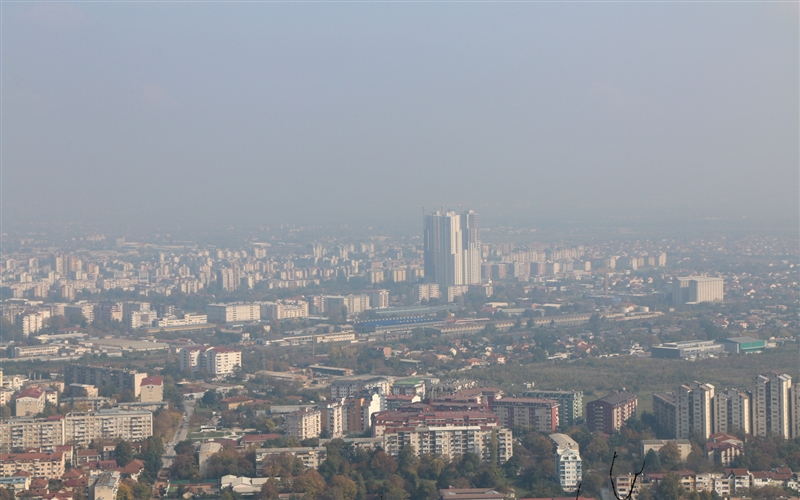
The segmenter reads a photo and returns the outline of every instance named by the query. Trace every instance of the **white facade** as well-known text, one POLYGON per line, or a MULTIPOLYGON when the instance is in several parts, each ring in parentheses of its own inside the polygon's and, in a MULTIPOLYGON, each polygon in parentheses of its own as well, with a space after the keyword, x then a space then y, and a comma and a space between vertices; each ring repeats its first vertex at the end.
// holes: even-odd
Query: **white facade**
POLYGON ((499 464, 505 463, 513 455, 512 442, 512 430, 503 428, 486 428, 479 426, 462 426, 458 427, 427 427, 405 428, 387 428, 383 437, 383 447, 387 454, 397 457, 402 448, 411 445, 418 456, 425 454, 436 454, 447 460, 451 460, 457 456, 473 452, 485 462, 490 462, 494 456, 499 464))
POLYGON ((564 491, 569 492, 575 492, 582 479, 582 460, 579 453, 579 446, 572 438, 565 434, 552 434, 548 437, 553 441, 556 446, 555 457, 555 475, 564 491))
POLYGON ((206 306, 207 319, 209 322, 224 323, 228 323, 240 321, 256 321, 261 319, 261 304, 257 303, 235 303, 231 304, 210 304, 206 306))
POLYGON ((756 377, 752 403, 753 409, 753 436, 765 436, 770 433, 779 435, 786 439, 790 438, 790 390, 792 386, 792 377, 786 374, 779 374, 773 373, 763 374, 756 377))
POLYGON ((296 437, 301 440, 312 438, 319 437, 321 430, 321 411, 318 409, 305 409, 285 415, 284 418, 286 426, 286 432, 288 436, 296 437))

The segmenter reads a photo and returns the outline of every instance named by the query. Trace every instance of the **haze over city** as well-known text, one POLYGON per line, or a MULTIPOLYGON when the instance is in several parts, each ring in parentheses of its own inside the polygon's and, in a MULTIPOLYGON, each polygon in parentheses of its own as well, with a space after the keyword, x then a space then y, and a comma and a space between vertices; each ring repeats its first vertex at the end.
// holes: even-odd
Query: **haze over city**
POLYGON ((417 226, 422 207, 467 205, 482 212, 486 222, 528 225, 622 217, 659 221, 747 217, 796 226, 798 211, 798 15, 796 3, 226 3, 5 3, 3 9, 3 218, 5 224, 47 221, 218 227, 247 224, 403 224, 417 226))
POLYGON ((89 2, 0 2, 0 500, 649 500, 790 499, 800 496, 800 10, 797 2, 89 2))

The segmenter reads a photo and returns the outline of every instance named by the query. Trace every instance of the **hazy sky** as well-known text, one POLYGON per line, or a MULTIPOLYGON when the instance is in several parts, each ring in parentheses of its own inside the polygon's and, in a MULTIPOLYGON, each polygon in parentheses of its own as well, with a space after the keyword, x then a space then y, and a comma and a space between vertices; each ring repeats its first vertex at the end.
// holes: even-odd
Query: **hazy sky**
POLYGON ((798 3, 182 3, 2 3, 2 209, 6 224, 26 220, 144 222, 161 219, 177 224, 319 224, 417 220, 423 206, 468 204, 490 221, 512 215, 517 222, 619 215, 774 216, 797 218, 799 207, 799 18, 798 3))

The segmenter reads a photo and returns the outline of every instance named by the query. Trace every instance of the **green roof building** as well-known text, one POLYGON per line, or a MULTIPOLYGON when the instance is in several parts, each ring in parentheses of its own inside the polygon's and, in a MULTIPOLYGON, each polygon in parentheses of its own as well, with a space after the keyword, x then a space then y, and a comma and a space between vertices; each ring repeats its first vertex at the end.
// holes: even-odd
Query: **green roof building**
POLYGON ((762 352, 766 347, 766 340, 757 339, 752 337, 734 337, 732 338, 721 339, 716 341, 724 346, 725 351, 733 353, 743 353, 745 354, 762 352))

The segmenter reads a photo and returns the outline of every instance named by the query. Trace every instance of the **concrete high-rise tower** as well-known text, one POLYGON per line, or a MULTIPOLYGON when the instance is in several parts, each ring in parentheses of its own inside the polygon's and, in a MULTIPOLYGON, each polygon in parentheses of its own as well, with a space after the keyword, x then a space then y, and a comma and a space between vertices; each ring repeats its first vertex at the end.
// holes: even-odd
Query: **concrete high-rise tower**
POLYGON ((455 212, 451 211, 444 213, 437 211, 425 217, 424 232, 424 262, 425 280, 430 283, 437 283, 442 288, 464 284, 463 271, 463 235, 461 229, 461 217, 455 212))
POLYGON ((460 215, 453 211, 443 212, 436 211, 424 217, 424 252, 425 280, 430 283, 436 283, 444 290, 452 286, 479 284, 481 280, 481 248, 478 221, 478 214, 471 210, 460 215))
POLYGON ((481 247, 478 216, 472 209, 461 215, 461 226, 463 237, 463 246, 464 284, 468 285, 481 283, 481 247))
POLYGON ((753 413, 752 424, 752 431, 754 436, 765 436, 771 433, 787 439, 791 438, 790 425, 791 408, 790 397, 790 390, 792 386, 792 378, 788 375, 773 372, 756 376, 755 385, 752 397, 752 409, 753 413))

